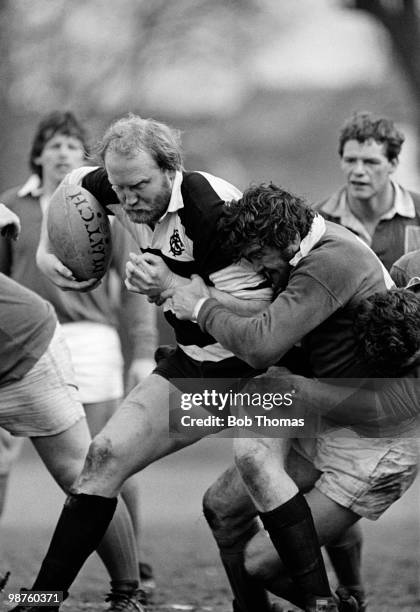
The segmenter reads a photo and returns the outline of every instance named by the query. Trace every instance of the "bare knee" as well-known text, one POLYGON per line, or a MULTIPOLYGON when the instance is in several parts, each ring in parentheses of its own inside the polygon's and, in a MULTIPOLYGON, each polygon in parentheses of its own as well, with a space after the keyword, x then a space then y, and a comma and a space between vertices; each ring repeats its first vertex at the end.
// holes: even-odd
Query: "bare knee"
POLYGON ((277 466, 281 464, 278 453, 276 451, 276 441, 265 439, 255 439, 237 438, 234 442, 234 451, 235 463, 241 475, 246 481, 255 479, 261 475, 267 465, 273 463, 274 456, 277 466))
POLYGON ((123 461, 109 437, 99 434, 91 442, 85 461, 83 469, 72 491, 78 493, 82 492, 94 494, 116 494, 118 489, 122 486, 124 480, 122 467, 123 461))
POLYGON ((205 518, 209 526, 212 530, 216 530, 223 526, 228 510, 225 503, 218 486, 216 482, 215 484, 211 485, 204 494, 202 502, 203 512, 205 518))
POLYGON ((295 495, 298 489, 287 473, 285 466, 285 462, 289 446, 289 441, 280 439, 237 439, 235 443, 235 462, 249 493, 260 512, 268 511, 283 503, 295 495))
POLYGON ((84 471, 87 471, 98 474, 113 470, 122 458, 121 454, 116 447, 109 436, 99 434, 94 437, 89 447, 85 462, 84 471))
POLYGON ((214 531, 229 530, 233 531, 242 530, 247 523, 255 516, 255 509, 249 497, 237 472, 236 468, 232 468, 225 471, 209 488, 205 493, 203 499, 203 513, 210 527, 214 531))

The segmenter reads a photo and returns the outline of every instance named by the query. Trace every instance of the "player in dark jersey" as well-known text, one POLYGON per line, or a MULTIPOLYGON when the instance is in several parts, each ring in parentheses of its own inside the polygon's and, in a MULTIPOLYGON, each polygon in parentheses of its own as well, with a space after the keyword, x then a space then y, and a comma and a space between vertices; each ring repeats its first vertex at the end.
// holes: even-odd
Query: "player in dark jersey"
MULTIPOLYGON (((358 358, 353 330, 353 311, 360 301, 379 291, 384 291, 393 285, 389 275, 371 250, 348 231, 319 217, 298 197, 271 184, 257 186, 247 190, 239 202, 231 203, 225 214, 225 229, 234 254, 248 257, 268 273, 279 290, 277 297, 266 311, 253 317, 239 317, 210 298, 204 284, 195 278, 190 287, 168 292, 172 297, 174 310, 180 318, 197 318, 202 329, 214 335, 224 346, 255 367, 265 367, 276 363, 299 342, 313 374, 318 377, 347 378, 374 376, 371 365, 358 358)), ((287 458, 287 467, 298 487, 306 492, 321 542, 333 542, 344 529, 352 525, 363 515, 374 520, 397 498, 393 495, 397 487, 386 486, 386 466, 381 464, 381 457, 389 451, 399 457, 393 474, 400 494, 412 483, 416 469, 416 454, 409 442, 382 438, 363 439, 359 437, 342 439, 342 433, 336 429, 319 432, 315 440, 296 439, 287 458), (380 471, 374 475, 384 484, 381 494, 372 487, 372 476, 366 466, 375 458, 380 471)), ((290 526, 299 523, 304 500, 299 492, 288 501, 284 502, 284 455, 278 439, 239 439, 235 441, 237 467, 223 475, 205 497, 205 511, 223 556, 230 556, 238 577, 247 539, 251 539, 257 527, 255 517, 258 512, 280 556, 284 560, 285 540, 290 526)), ((284 597, 304 607, 301 595, 290 583, 282 585, 284 597)), ((340 582, 355 586, 346 575, 340 582)), ((294 543, 289 549, 289 557, 293 557, 294 543)), ((357 563, 350 574, 357 576, 357 563)), ((237 578, 237 590, 244 590, 237 578)), ((308 609, 316 609, 310 602, 308 609)))
MULTIPOLYGON (((173 282, 188 282, 191 274, 198 273, 212 286, 211 291, 239 312, 249 313, 258 311, 271 300, 272 292, 268 282, 247 262, 234 263, 222 250, 217 231, 218 221, 226 200, 239 197, 241 192, 225 181, 203 172, 183 172, 179 138, 175 131, 155 121, 130 116, 115 123, 104 136, 100 153, 106 168, 83 168, 70 174, 65 181, 82 185, 95 196, 107 212, 115 214, 137 242, 139 249, 128 266, 128 284, 153 297, 173 282)), ((168 437, 168 398, 180 392, 170 383, 170 378, 231 378, 252 376, 259 372, 236 357, 193 323, 178 321, 168 308, 166 315, 174 327, 178 343, 176 354, 159 362, 155 371, 129 394, 120 409, 96 438, 90 449, 84 470, 65 506, 49 549, 32 589, 39 590, 52 589, 67 591, 75 576, 87 557, 98 545, 116 506, 116 496, 127 477, 159 458, 193 442, 191 437, 168 437), (80 538, 81 527, 86 537, 80 538)), ((94 281, 77 282, 70 271, 52 254, 44 225, 38 261, 41 267, 54 282, 63 289, 87 290, 94 285, 94 281)))
POLYGON ((393 264, 390 271, 391 276, 398 287, 403 287, 411 282, 412 290, 413 290, 415 283, 417 286, 416 290, 418 291, 420 286, 420 250, 415 250, 404 255, 393 264))

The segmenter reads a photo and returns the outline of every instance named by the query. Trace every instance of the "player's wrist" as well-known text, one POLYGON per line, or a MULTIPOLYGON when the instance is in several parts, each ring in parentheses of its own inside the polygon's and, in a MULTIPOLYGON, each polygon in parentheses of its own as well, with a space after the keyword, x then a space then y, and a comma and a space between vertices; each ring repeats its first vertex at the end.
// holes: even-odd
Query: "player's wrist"
POLYGON ((193 322, 197 323, 199 314, 202 307, 204 303, 208 298, 206 297, 201 297, 195 304, 192 313, 192 319, 191 317, 192 322, 193 322))

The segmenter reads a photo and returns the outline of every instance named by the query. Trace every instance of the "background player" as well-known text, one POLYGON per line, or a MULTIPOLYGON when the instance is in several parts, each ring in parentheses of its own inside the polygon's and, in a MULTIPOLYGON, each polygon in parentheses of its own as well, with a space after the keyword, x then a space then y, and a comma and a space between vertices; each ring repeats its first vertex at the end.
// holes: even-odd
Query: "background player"
MULTIPOLYGON (((142 296, 135 296, 126 291, 121 279, 129 253, 134 248, 130 237, 119 224, 112 224, 113 251, 110 271, 99 286, 89 293, 61 292, 41 272, 36 264, 36 255, 44 212, 55 189, 67 173, 84 163, 88 150, 87 134, 84 128, 72 113, 56 111, 45 116, 37 126, 30 149, 29 162, 32 173, 25 185, 7 190, 0 199, 21 218, 22 226, 20 241, 2 240, 0 244, 0 271, 32 290, 52 304, 62 327, 71 355, 81 399, 85 409, 91 434, 96 435, 115 411, 123 395, 124 363, 120 339, 124 341, 128 388, 133 387, 154 368, 153 354, 157 339, 155 308, 142 296)), ((123 495, 129 510, 136 536, 138 553, 140 553, 140 523, 138 486, 134 480, 128 480, 124 487, 123 495)), ((126 574, 123 555, 116 566, 113 553, 103 550, 107 568, 112 578, 112 590, 118 591, 119 583, 126 574)), ((146 586, 150 588, 152 575, 149 564, 141 563, 140 567, 146 586)), ((5 463, 6 447, 5 443, 0 453, 5 463)), ((6 464, 9 471, 11 463, 10 459, 6 464)), ((7 483, 3 476, 3 487, 7 483)), ((11 451, 6 454, 11 458, 11 451)))
MULTIPOLYGON (((69 353, 52 306, 46 301, 6 276, 0 273, 0 425, 15 436, 30 437, 37 451, 51 474, 64 491, 68 491, 81 468, 91 439, 83 408, 80 402, 69 353)), ((107 557, 106 564, 111 564, 122 583, 120 587, 129 587, 128 591, 123 588, 110 594, 107 599, 110 603, 109 611, 142 612, 136 589, 134 594, 134 586, 138 587, 135 549, 131 524, 125 504, 121 503, 100 550, 100 556, 105 550, 107 557)), ((0 204, 0 227, 12 238, 16 237, 20 228, 18 216, 0 204)))
POLYGON ((420 248, 420 195, 403 187, 391 178, 398 166, 398 158, 405 138, 390 119, 367 112, 357 112, 345 122, 341 130, 339 140, 339 152, 342 170, 347 184, 315 207, 325 218, 340 224, 354 232, 370 246, 389 270, 392 264, 405 253, 420 248))

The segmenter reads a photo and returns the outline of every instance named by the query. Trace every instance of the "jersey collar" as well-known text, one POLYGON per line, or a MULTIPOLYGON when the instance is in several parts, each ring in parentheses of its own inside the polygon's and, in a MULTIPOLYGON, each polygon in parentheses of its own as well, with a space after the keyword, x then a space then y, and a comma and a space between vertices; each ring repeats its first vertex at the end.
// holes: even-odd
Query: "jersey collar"
POLYGON ((157 223, 161 223, 168 214, 177 212, 179 210, 184 207, 184 204, 181 191, 181 187, 183 178, 183 175, 181 171, 176 171, 172 187, 172 190, 170 200, 168 206, 166 210, 157 223))
POLYGON ((37 174, 32 174, 20 189, 17 193, 18 197, 24 197, 30 195, 36 198, 42 195, 42 187, 40 178, 37 174))
POLYGON ((310 252, 323 236, 326 230, 326 226, 325 221, 321 215, 316 214, 312 222, 311 227, 307 235, 302 239, 298 252, 294 256, 289 262, 290 266, 294 267, 310 252))

